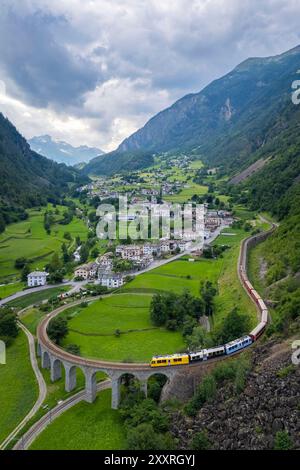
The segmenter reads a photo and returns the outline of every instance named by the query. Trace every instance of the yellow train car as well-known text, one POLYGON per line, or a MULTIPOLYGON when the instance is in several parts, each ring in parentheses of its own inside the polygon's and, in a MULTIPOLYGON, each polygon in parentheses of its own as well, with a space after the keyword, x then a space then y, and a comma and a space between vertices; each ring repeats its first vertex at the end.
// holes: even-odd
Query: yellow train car
POLYGON ((180 365, 189 364, 189 356, 186 354, 173 354, 175 355, 161 356, 154 356, 151 361, 150 364, 151 367, 159 367, 176 366, 180 365))

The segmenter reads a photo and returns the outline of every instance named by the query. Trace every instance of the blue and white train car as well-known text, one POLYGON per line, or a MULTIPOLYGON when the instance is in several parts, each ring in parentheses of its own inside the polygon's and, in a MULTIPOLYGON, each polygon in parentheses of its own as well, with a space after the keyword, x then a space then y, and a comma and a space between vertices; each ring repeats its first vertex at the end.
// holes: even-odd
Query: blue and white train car
POLYGON ((233 354, 234 353, 247 347, 251 345, 253 341, 251 337, 247 335, 243 337, 232 341, 226 344, 225 347, 225 351, 227 355, 233 354))

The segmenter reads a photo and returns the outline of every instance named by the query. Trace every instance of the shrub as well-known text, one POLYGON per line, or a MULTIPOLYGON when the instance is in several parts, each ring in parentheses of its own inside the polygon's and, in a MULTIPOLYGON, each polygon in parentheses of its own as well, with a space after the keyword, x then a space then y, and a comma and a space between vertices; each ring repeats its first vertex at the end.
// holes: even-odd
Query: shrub
POLYGON ((66 346, 66 351, 72 354, 80 356, 80 346, 79 346, 76 344, 70 344, 66 346))
POLYGON ((196 433, 192 441, 191 445, 191 449, 194 450, 208 450, 211 448, 211 444, 207 436, 207 432, 206 431, 203 431, 196 433))
POLYGON ((288 450, 292 449, 293 445, 292 441, 287 431, 278 431, 276 434, 274 441, 274 449, 277 450, 288 450))
POLYGON ((59 345, 60 341, 66 337, 68 333, 68 324, 66 319, 62 317, 58 317, 51 320, 48 329, 48 334, 50 339, 54 341, 59 345))

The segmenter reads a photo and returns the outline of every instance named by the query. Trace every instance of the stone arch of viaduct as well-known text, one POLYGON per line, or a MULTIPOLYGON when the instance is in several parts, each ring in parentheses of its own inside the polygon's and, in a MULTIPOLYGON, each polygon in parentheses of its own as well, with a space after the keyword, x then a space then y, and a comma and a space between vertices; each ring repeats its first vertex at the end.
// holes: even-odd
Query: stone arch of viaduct
POLYGON ((124 375, 129 374, 139 381, 142 392, 147 396, 147 388, 148 380, 152 375, 161 374, 166 376, 168 381, 174 377, 177 371, 173 369, 169 368, 162 370, 151 369, 147 364, 137 366, 137 364, 127 364, 101 363, 97 364, 97 361, 88 361, 78 359, 78 361, 71 355, 66 354, 62 349, 60 354, 50 350, 38 341, 38 354, 41 358, 41 362, 42 368, 50 369, 51 382, 55 382, 63 377, 63 368, 65 372, 65 391, 70 392, 76 388, 76 373, 78 368, 83 372, 85 379, 85 389, 86 393, 85 398, 87 402, 91 403, 95 400, 97 392, 97 383, 96 376, 97 372, 102 372, 106 374, 111 381, 112 395, 111 407, 117 410, 120 400, 120 390, 121 380, 124 375), (94 364, 89 363, 94 362, 94 364))

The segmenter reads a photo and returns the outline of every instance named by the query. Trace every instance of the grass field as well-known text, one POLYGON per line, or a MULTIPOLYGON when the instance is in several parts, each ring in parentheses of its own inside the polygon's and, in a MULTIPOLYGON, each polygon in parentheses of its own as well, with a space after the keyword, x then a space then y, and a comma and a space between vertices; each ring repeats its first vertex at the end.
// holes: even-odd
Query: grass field
POLYGON ((188 288, 193 295, 199 295, 200 281, 204 281, 208 279, 214 282, 217 282, 221 272, 223 264, 223 259, 213 260, 200 259, 199 261, 189 262, 187 258, 183 258, 183 259, 172 262, 149 272, 138 276, 131 282, 125 286, 124 291, 152 291, 154 292, 160 290, 178 292, 178 293, 188 288))
POLYGON ((26 312, 21 316, 20 320, 33 335, 37 334, 36 333, 36 330, 39 323, 45 315, 45 313, 40 311, 38 308, 30 308, 26 310, 26 312))
POLYGON ((16 283, 11 283, 3 285, 0 286, 0 299, 2 299, 11 295, 19 291, 23 290, 23 289, 25 286, 25 284, 21 282, 14 282, 16 283))
POLYGON ((196 194, 197 195, 203 195, 207 193, 207 186, 199 185, 195 183, 189 181, 187 184, 188 186, 187 188, 183 188, 178 194, 162 196, 164 197, 162 198, 168 202, 175 203, 184 203, 191 199, 192 196, 196 194))
POLYGON ((120 416, 118 410, 110 410, 111 393, 109 389, 99 393, 96 401, 92 404, 82 402, 73 407, 55 420, 51 425, 49 425, 30 447, 31 450, 122 450, 126 449, 126 445, 125 434, 120 416))
POLYGON ((0 417, 0 442, 2 442, 8 434, 12 431, 31 409, 38 396, 38 389, 34 374, 30 364, 28 342, 24 333, 20 331, 19 335, 11 346, 7 350, 6 365, 0 365, 0 400, 1 406, 0 417))
POLYGON ((42 301, 57 295, 68 290, 70 286, 62 286, 60 287, 55 287, 35 292, 25 295, 9 302, 7 305, 11 307, 22 308, 28 307, 28 306, 41 303, 42 301))
POLYGON ((123 294, 117 294, 92 303, 86 308, 78 308, 70 315, 65 311, 68 318, 72 317, 69 321, 69 333, 62 346, 73 343, 79 345, 83 356, 94 357, 115 361, 149 361, 153 354, 177 352, 185 346, 180 332, 171 332, 161 328, 154 328, 150 321, 149 310, 151 295, 123 294), (116 330, 120 330, 120 336, 115 335, 116 330))
MULTIPOLYGON (((21 256, 33 260, 31 265, 33 269, 42 269, 51 257, 54 252, 60 250, 61 244, 65 241, 63 237, 65 232, 69 232, 73 238, 80 235, 81 239, 86 239, 87 233, 87 228, 82 220, 74 217, 71 223, 67 225, 54 224, 51 228, 51 235, 47 234, 43 226, 43 220, 45 209, 44 207, 39 211, 35 209, 28 210, 29 218, 25 221, 20 222, 8 225, 5 230, 0 236, 0 279, 12 278, 20 273, 14 266, 15 259, 21 256)), ((62 213, 66 208, 58 205, 60 214, 56 216, 58 220, 62 218, 62 213)))
POLYGON ((213 320, 215 327, 220 324, 231 310, 236 306, 241 313, 248 314, 251 320, 251 326, 255 326, 257 323, 257 311, 255 306, 245 291, 240 282, 237 273, 237 265, 239 254, 241 241, 247 236, 250 236, 240 229, 233 229, 229 228, 225 232, 236 234, 232 236, 221 235, 216 239, 215 244, 231 246, 224 254, 222 268, 218 282, 218 294, 216 298, 216 309, 213 320))

